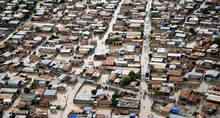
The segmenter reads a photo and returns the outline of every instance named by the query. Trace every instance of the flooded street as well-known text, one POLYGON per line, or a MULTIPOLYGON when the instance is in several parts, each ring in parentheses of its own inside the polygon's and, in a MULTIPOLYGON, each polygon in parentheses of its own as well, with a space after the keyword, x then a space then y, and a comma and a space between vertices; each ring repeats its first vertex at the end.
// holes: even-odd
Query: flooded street
MULTIPOLYGON (((146 37, 146 38, 143 43, 142 51, 141 64, 141 80, 139 96, 141 97, 141 103, 139 117, 142 118, 148 117, 150 115, 154 113, 155 112, 151 112, 152 99, 151 101, 147 94, 145 98, 146 99, 142 98, 143 94, 146 90, 147 93, 148 89, 148 85, 145 80, 146 76, 145 75, 148 71, 149 73, 148 63, 149 65, 149 59, 148 55, 150 52, 149 42, 149 38, 148 38, 150 34, 151 28, 151 26, 150 17, 148 13, 145 19, 144 28, 144 37, 146 37)), ((149 13, 151 8, 152 0, 149 0, 147 4, 146 5, 146 12, 149 13)))
POLYGON ((53 102, 55 103, 65 105, 65 107, 64 111, 58 111, 58 113, 53 115, 54 114, 50 114, 54 117, 51 118, 58 118, 67 117, 68 115, 71 111, 71 110, 75 109, 79 109, 79 107, 74 104, 73 101, 74 98, 79 89, 82 85, 81 81, 80 83, 79 81, 74 87, 70 86, 67 87, 66 92, 65 94, 61 94, 57 96, 61 98, 60 100, 59 98, 57 99, 58 101, 53 102))

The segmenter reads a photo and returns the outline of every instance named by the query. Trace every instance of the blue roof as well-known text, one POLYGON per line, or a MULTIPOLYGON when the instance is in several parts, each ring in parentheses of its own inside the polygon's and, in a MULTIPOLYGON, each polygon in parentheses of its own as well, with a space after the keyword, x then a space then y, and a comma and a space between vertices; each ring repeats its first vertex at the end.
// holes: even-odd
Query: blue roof
POLYGON ((76 115, 69 115, 69 117, 67 118, 78 118, 78 116, 76 115))
POLYGON ((125 52, 120 52, 120 54, 125 54, 125 52))
POLYGON ((178 112, 178 108, 176 107, 174 107, 170 109, 172 110, 170 111, 174 112, 178 112))
POLYGON ((131 113, 130 116, 135 116, 135 113, 131 113))

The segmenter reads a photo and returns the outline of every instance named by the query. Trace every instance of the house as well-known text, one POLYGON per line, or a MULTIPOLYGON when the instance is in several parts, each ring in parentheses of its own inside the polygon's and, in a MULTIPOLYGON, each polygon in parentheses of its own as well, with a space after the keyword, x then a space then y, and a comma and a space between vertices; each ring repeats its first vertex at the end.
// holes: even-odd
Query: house
POLYGON ((202 100, 202 95, 201 95, 198 93, 193 93, 187 98, 187 102, 191 104, 195 104, 194 105, 198 103, 202 100))
POLYGON ((45 90, 45 89, 40 88, 35 90, 35 95, 38 96, 42 96, 45 90))
POLYGON ((11 52, 6 52, 0 55, 0 60, 8 60, 14 57, 14 54, 10 53, 11 52))
POLYGON ((180 115, 176 114, 172 114, 172 113, 167 117, 170 118, 187 118, 187 117, 180 115))
POLYGON ((115 60, 115 65, 121 67, 126 67, 127 65, 127 61, 121 60, 115 60))
POLYGON ((98 102, 98 106, 101 106, 108 107, 112 105, 112 101, 110 100, 99 100, 98 102))
POLYGON ((96 52, 94 58, 94 59, 99 60, 106 59, 108 54, 104 52, 96 52))
POLYGON ((30 114, 30 117, 35 118, 39 118, 37 117, 44 118, 48 118, 48 112, 46 111, 37 111, 35 112, 30 114))
POLYGON ((39 106, 45 108, 49 108, 50 105, 49 104, 51 100, 50 98, 42 98, 40 102, 39 101, 39 106))
POLYGON ((58 51, 56 47, 51 47, 39 46, 38 49, 40 52, 45 53, 51 53, 49 54, 53 53, 51 54, 56 54, 58 51))
POLYGON ((9 94, 16 94, 14 95, 19 94, 20 94, 21 90, 20 92, 20 89, 16 88, 1 88, 0 91, 0 93, 9 94))
POLYGON ((154 101, 151 107, 151 109, 158 112, 162 114, 167 114, 171 111, 173 107, 174 107, 176 106, 172 103, 168 103, 159 101, 154 101))
POLYGON ((92 94, 90 93, 78 93, 74 99, 73 102, 79 104, 91 104, 92 102, 92 94))
POLYGON ((216 103, 220 103, 220 96, 211 94, 209 94, 206 99, 208 101, 215 102, 216 103))
POLYGON ((48 89, 44 91, 43 96, 43 97, 50 98, 56 98, 57 96, 57 90, 48 90, 48 89))
POLYGON ((103 114, 96 114, 96 117, 94 118, 105 118, 105 115, 103 114))
POLYGON ((13 94, 0 94, 0 101, 3 105, 10 106, 13 102, 14 101, 16 96, 13 94))
POLYGON ((95 73, 95 69, 87 69, 85 73, 84 74, 87 79, 92 79, 92 75, 95 73))
POLYGON ((72 49, 66 49, 64 48, 60 50, 60 54, 63 55, 70 55, 74 52, 73 51, 72 49))
POLYGON ((26 117, 29 113, 29 111, 28 110, 24 110, 12 109, 10 112, 10 114, 13 114, 19 117, 19 116, 24 117, 26 117))
POLYGON ((140 99, 132 98, 119 98, 118 101, 117 107, 122 108, 137 109, 140 107, 140 99))
POLYGON ((219 73, 218 71, 214 70, 207 70, 205 74, 205 78, 207 82, 213 81, 212 80, 212 79, 216 79, 218 77, 219 73))
POLYGON ((98 98, 109 97, 109 93, 105 91, 102 89, 98 89, 96 93, 96 98, 98 98))
POLYGON ((192 92, 192 89, 188 88, 184 88, 183 90, 182 88, 180 95, 179 96, 180 100, 185 100, 189 97, 192 92))
POLYGON ((20 101, 25 102, 32 102, 33 99, 35 99, 35 95, 33 94, 21 94, 20 97, 20 101))
POLYGON ((202 105, 202 110, 208 113, 214 113, 217 109, 219 105, 217 104, 205 101, 202 105))
POLYGON ((187 72, 189 73, 185 73, 184 78, 188 80, 191 79, 196 79, 201 80, 203 76, 203 73, 193 72, 187 72))
POLYGON ((24 86, 24 83, 22 81, 14 79, 9 79, 7 83, 8 86, 11 87, 20 87, 24 86))
POLYGON ((62 91, 66 90, 67 84, 63 83, 61 83, 59 84, 57 89, 62 91))

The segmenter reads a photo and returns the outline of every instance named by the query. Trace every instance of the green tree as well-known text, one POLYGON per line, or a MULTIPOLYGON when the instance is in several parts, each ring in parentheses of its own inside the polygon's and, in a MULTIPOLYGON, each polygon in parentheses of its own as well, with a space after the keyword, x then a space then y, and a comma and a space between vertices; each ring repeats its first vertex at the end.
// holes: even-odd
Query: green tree
POLYGON ((154 95, 157 96, 159 95, 159 90, 155 89, 154 91, 154 95))
POLYGON ((110 44, 111 43, 115 43, 113 42, 118 41, 118 38, 117 37, 113 37, 109 39, 110 44))
POLYGON ((37 1, 34 1, 34 7, 37 3, 37 1))
POLYGON ((62 106, 61 105, 57 105, 56 108, 57 109, 61 109, 62 106))
POLYGON ((128 27, 128 24, 126 23, 124 23, 124 27, 128 27))
POLYGON ((64 3, 66 1, 64 0, 60 0, 60 3, 64 3))
POLYGON ((164 102, 162 103, 163 107, 164 107, 168 104, 164 102))
POLYGON ((112 101, 112 106, 115 107, 117 106, 118 102, 118 100, 114 99, 110 100, 112 101))
POLYGON ((205 8, 203 8, 199 11, 203 14, 208 14, 208 10, 205 8))
POLYGON ((150 40, 156 39, 157 38, 153 35, 149 35, 150 40))
POLYGON ((12 9, 13 11, 17 11, 19 9, 19 5, 17 3, 12 9))
POLYGON ((189 30, 191 34, 192 33, 194 36, 196 34, 195 29, 191 27, 189 30))
POLYGON ((25 2, 22 0, 21 0, 17 3, 22 4, 25 2))
POLYGON ((151 59, 153 57, 152 53, 149 53, 148 55, 151 59))
POLYGON ((174 37, 170 35, 166 38, 171 39, 174 37))
POLYGON ((37 71, 38 73, 39 70, 37 66, 36 68, 35 66, 34 71, 37 71))
POLYGON ((49 39, 50 40, 52 40, 56 38, 56 36, 55 35, 51 35, 49 39))
POLYGON ((157 10, 157 8, 152 8, 149 10, 153 11, 157 10))
POLYGON ((115 81, 111 79, 111 80, 108 81, 111 83, 113 83, 115 81))
POLYGON ((32 89, 36 89, 37 88, 37 84, 34 80, 34 82, 32 82, 30 88, 32 89))
POLYGON ((29 105, 25 104, 24 107, 21 107, 20 110, 29 110, 30 109, 29 105))
POLYGON ((134 72, 135 71, 130 71, 128 75, 131 81, 137 81, 135 80, 140 78, 139 74, 134 72))
POLYGON ((112 99, 115 99, 120 97, 118 93, 116 92, 112 95, 112 99))
POLYGON ((116 31, 115 35, 119 35, 118 31, 117 33, 116 31))
POLYGON ((122 87, 127 85, 130 84, 131 80, 129 77, 123 77, 123 78, 120 82, 120 84, 122 87))
POLYGON ((145 12, 145 9, 139 9, 138 12, 145 12))
POLYGON ((215 39, 216 44, 220 45, 220 36, 217 36, 215 39))
POLYGON ((91 89, 91 93, 94 95, 96 95, 97 91, 97 89, 93 89, 92 91, 91 89))
POLYGON ((144 30, 142 27, 140 30, 139 28, 139 32, 142 32, 143 34, 144 30))
POLYGON ((40 27, 35 27, 35 31, 38 32, 40 31, 40 27))
POLYGON ((103 7, 103 3, 98 3, 97 6, 101 7, 102 5, 103 7))
POLYGON ((30 93, 31 89, 27 87, 24 88, 24 93, 30 93))
POLYGON ((154 18, 152 17, 157 17, 157 14, 153 13, 151 13, 151 17, 154 18))
POLYGON ((1 6, 0 7, 0 11, 6 10, 5 9, 5 8, 1 6))
POLYGON ((32 99, 31 104, 33 105, 37 104, 36 100, 34 99, 32 99))
POLYGON ((26 13, 25 13, 23 18, 26 19, 30 16, 26 13))
POLYGON ((151 35, 154 31, 152 30, 150 31, 151 35))
POLYGON ((39 76, 41 76, 43 74, 40 72, 36 74, 39 76))

